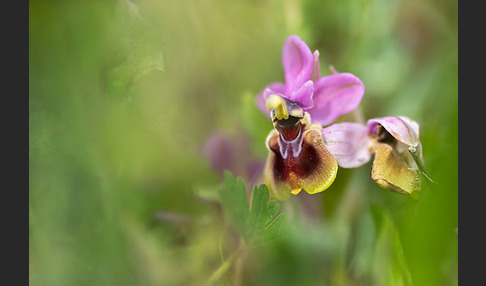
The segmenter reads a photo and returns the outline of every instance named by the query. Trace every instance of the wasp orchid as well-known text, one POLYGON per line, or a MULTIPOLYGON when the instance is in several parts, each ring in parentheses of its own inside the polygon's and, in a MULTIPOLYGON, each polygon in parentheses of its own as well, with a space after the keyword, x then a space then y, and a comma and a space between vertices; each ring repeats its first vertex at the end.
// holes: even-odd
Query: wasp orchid
POLYGON ((265 182, 269 188, 271 195, 280 200, 285 200, 303 190, 311 194, 323 191, 332 184, 337 174, 338 165, 332 154, 327 150, 322 137, 322 126, 330 124, 340 116, 350 112, 358 107, 364 93, 364 85, 357 77, 349 73, 335 73, 321 77, 320 73, 319 54, 317 50, 313 53, 302 39, 295 35, 291 35, 285 41, 282 53, 282 61, 284 73, 285 83, 278 82, 272 83, 262 90, 257 97, 257 106, 271 118, 274 128, 269 134, 266 140, 266 146, 269 151, 264 170, 265 182))

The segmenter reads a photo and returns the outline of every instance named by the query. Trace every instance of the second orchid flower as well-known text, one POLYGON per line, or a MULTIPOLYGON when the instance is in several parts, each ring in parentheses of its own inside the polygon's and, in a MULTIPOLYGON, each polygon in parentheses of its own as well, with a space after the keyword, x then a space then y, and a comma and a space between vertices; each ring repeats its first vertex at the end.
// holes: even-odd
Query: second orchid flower
POLYGON ((424 170, 423 163, 422 145, 419 139, 419 127, 418 123, 405 116, 387 116, 368 120, 366 125, 356 123, 346 122, 334 124, 322 130, 325 145, 337 161, 339 166, 345 168, 356 168, 368 162, 374 154, 371 176, 372 180, 378 185, 384 189, 416 198, 421 188, 420 174, 424 175, 429 181, 434 182, 424 170))

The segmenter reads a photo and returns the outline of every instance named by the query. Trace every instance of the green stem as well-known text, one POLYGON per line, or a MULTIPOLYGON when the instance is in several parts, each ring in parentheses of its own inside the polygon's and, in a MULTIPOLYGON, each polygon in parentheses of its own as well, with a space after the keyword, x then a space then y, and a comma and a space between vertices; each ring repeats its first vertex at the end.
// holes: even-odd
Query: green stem
POLYGON ((422 162, 418 155, 415 147, 411 146, 409 149, 409 151, 417 165, 421 173, 432 183, 437 184, 435 181, 433 181, 431 177, 426 172, 422 162))
POLYGON ((237 250, 230 255, 218 268, 209 278, 207 282, 208 286, 213 284, 221 278, 224 274, 232 265, 239 256, 242 251, 241 242, 240 245, 237 250))

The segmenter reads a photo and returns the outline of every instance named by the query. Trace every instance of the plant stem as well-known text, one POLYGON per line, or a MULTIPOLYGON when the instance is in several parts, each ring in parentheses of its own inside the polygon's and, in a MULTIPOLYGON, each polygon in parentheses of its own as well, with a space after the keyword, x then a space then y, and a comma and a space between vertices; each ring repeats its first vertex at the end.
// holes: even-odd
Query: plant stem
POLYGON ((211 285, 213 284, 221 278, 224 274, 232 265, 243 251, 242 247, 242 243, 240 243, 236 251, 231 254, 218 268, 209 278, 207 282, 207 285, 211 285))
POLYGON ((437 184, 436 182, 432 180, 430 176, 426 172, 422 162, 417 153, 415 148, 409 148, 409 151, 417 165, 421 173, 432 183, 437 184))

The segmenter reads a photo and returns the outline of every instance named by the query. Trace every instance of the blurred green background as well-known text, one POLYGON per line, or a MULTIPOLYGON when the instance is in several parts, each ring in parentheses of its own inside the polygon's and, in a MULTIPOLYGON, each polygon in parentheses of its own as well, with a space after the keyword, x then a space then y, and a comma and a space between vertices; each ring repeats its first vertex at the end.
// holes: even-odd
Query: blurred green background
POLYGON ((319 50, 322 74, 329 74, 327 67, 332 64, 339 72, 351 72, 362 80, 367 88, 360 109, 365 119, 393 115, 406 115, 419 123, 426 169, 438 184, 433 189, 424 182, 419 201, 380 189, 370 178, 371 163, 357 169, 339 169, 335 183, 325 192, 312 196, 299 195, 279 204, 295 231, 238 261, 215 284, 229 285, 457 285, 458 253, 458 44, 457 1, 406 0, 342 1, 294 0, 250 1, 197 0, 177 1, 136 0, 130 1, 47 1, 29 0, 29 271, 30 285, 203 285, 235 247, 237 238, 213 199, 222 180, 200 151, 213 130, 221 130, 232 136, 246 134, 251 155, 264 161, 266 154, 264 139, 273 126, 254 105, 255 95, 269 83, 284 80, 281 59, 283 43, 288 35, 297 34, 314 50, 319 50))

